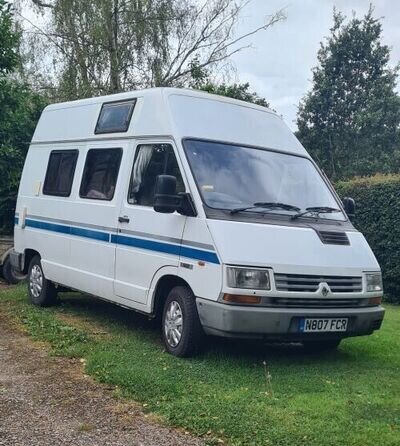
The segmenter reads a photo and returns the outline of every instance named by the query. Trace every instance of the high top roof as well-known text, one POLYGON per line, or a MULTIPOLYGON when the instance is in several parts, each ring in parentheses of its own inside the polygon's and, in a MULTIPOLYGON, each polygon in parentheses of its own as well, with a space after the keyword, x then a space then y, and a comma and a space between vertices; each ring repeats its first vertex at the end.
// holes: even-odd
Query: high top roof
POLYGON ((108 138, 159 136, 179 139, 187 137, 217 140, 241 144, 254 145, 306 155, 306 151, 279 117, 270 109, 241 101, 195 90, 170 88, 153 88, 117 94, 49 105, 43 112, 32 140, 34 144, 47 143, 56 143, 89 140, 103 140, 108 138), (104 103, 128 100, 136 97, 136 102, 130 124, 127 132, 95 135, 95 129, 101 108, 104 103))

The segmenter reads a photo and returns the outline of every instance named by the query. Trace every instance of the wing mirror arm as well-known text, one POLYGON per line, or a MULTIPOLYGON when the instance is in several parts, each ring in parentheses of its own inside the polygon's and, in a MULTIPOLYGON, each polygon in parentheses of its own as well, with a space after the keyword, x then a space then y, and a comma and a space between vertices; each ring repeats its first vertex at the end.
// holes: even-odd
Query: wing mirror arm
POLYGON ((197 216, 197 211, 194 204, 191 194, 185 192, 178 195, 181 196, 181 205, 179 209, 176 211, 182 215, 194 217, 197 216))

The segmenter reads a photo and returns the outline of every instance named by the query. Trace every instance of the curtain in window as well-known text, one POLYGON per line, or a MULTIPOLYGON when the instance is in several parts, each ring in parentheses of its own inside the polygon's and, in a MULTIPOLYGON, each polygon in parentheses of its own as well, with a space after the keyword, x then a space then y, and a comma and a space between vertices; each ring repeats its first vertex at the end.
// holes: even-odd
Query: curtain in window
POLYGON ((139 152, 136 159, 133 169, 131 188, 131 195, 138 193, 140 189, 142 182, 144 174, 149 164, 154 151, 154 145, 143 145, 139 147, 139 152))

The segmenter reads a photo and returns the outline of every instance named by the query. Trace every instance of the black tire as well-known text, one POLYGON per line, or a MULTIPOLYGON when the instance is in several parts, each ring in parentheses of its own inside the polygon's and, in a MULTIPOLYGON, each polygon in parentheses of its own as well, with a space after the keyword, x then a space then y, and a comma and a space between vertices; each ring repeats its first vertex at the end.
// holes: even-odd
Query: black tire
MULTIPOLYGON (((203 345, 205 335, 200 322, 195 301, 195 297, 189 288, 182 286, 177 286, 170 291, 164 305, 162 319, 162 336, 167 351, 174 356, 183 357, 188 357, 193 356, 200 351, 203 345), (171 319, 173 303, 176 303, 179 307, 180 312, 182 316, 181 336, 179 340, 175 345, 174 339, 171 339, 171 325, 169 325, 170 330, 168 330, 168 322, 173 323, 171 319), (167 315, 170 310, 169 317, 167 315)), ((177 311, 175 313, 180 314, 176 306, 177 311)), ((180 319, 177 317, 175 323, 180 319)))
POLYGON ((8 254, 5 260, 2 267, 2 275, 6 282, 10 284, 16 284, 24 280, 25 280, 26 276, 18 272, 11 264, 10 258, 8 254))
POLYGON ((341 341, 341 339, 335 339, 333 340, 310 341, 303 341, 303 345, 306 351, 310 353, 319 353, 333 351, 337 349, 341 341))
POLYGON ((41 263, 40 257, 38 256, 33 257, 29 265, 28 272, 28 292, 31 302, 35 305, 44 307, 54 305, 57 300, 57 291, 53 283, 46 279, 44 275, 41 263))

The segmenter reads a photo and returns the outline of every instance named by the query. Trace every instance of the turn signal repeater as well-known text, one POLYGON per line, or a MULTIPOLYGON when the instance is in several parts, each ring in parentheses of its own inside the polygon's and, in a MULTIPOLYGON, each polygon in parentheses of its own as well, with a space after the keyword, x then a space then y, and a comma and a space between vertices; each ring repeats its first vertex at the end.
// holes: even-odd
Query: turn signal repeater
POLYGON ((382 301, 382 297, 373 297, 368 299, 368 304, 371 305, 380 305, 382 301))
POLYGON ((249 295, 242 295, 228 294, 224 294, 223 297, 223 301, 230 303, 247 304, 259 304, 261 301, 261 296, 249 295))

